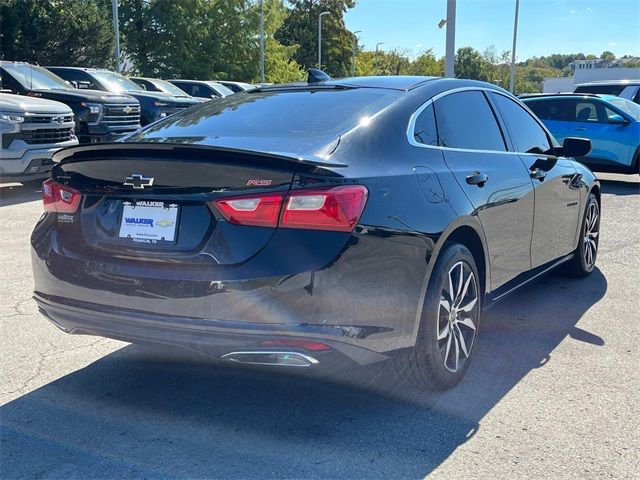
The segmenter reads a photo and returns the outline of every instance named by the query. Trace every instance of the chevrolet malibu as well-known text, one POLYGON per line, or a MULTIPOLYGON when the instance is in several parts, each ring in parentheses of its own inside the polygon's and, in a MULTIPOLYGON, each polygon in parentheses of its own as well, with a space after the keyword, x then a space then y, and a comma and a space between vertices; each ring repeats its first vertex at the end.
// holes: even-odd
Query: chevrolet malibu
POLYGON ((569 136, 561 146, 521 102, 499 87, 476 81, 420 77, 372 77, 313 81, 307 84, 264 87, 206 103, 158 122, 116 143, 76 147, 60 151, 51 179, 43 184, 44 213, 31 238, 36 301, 42 313, 64 332, 104 336, 127 341, 183 346, 233 363, 319 369, 330 365, 369 364, 391 360, 398 372, 424 389, 447 389, 457 384, 467 371, 476 348, 483 309, 537 277, 561 265, 578 278, 591 274, 596 263, 600 217, 600 186, 591 171, 570 157, 587 155, 590 141, 569 136))

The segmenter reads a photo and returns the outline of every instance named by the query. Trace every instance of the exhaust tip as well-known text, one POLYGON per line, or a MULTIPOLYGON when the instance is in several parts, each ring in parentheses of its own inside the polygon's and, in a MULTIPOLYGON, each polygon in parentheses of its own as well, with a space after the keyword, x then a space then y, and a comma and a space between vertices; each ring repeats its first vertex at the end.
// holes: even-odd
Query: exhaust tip
POLYGON ((310 356, 298 352, 276 351, 239 351, 225 354, 220 358, 236 363, 252 365, 265 365, 295 367, 307 367, 319 364, 318 360, 310 356))

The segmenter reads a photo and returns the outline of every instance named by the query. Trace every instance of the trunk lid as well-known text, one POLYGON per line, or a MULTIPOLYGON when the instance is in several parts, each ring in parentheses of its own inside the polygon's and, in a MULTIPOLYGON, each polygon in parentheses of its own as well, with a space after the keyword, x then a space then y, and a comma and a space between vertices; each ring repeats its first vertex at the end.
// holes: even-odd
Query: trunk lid
POLYGON ((289 155, 205 146, 187 145, 117 143, 77 147, 61 151, 55 156, 60 162, 52 172, 53 180, 81 192, 83 196, 79 212, 74 216, 58 216, 60 239, 63 246, 81 255, 91 254, 126 260, 148 261, 187 265, 233 264, 242 262, 254 255, 267 244, 276 228, 240 226, 226 221, 210 203, 221 197, 270 192, 287 192, 296 176, 341 177, 337 170, 342 166, 314 158, 299 158, 289 155))

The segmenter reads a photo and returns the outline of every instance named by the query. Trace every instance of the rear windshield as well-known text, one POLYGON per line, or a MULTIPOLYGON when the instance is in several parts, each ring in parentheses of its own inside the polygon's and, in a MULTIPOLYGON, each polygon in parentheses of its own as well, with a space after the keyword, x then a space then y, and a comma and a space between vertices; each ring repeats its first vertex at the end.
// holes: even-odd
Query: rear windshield
POLYGON ((583 85, 575 88, 574 93, 586 93, 601 94, 620 95, 626 86, 627 85, 583 85))
POLYGON ((61 89, 71 89, 71 85, 66 82, 61 78, 42 67, 25 64, 6 64, 2 66, 11 76, 25 88, 30 89, 40 89, 44 90, 61 89))
POLYGON ((245 136, 311 136, 340 134, 350 130, 395 101, 401 93, 392 90, 358 88, 345 90, 318 90, 255 92, 237 93, 228 97, 213 100, 168 118, 149 127, 130 138, 131 141, 156 141, 169 137, 198 137, 205 138, 245 136))

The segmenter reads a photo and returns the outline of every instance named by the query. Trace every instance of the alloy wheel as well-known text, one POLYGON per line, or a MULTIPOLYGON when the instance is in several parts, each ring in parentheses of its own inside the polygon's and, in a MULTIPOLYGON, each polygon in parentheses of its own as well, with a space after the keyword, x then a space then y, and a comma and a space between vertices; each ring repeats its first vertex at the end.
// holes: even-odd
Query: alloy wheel
POLYGON ((448 279, 441 293, 437 326, 437 336, 438 348, 441 354, 441 358, 447 370, 454 373, 463 368, 471 353, 476 336, 479 312, 478 297, 478 285, 473 271, 469 264, 463 261, 459 261, 448 271, 448 279))
POLYGON ((585 220, 583 242, 584 245, 583 252, 585 264, 588 269, 594 268, 597 254, 599 227, 599 208, 597 202, 591 202, 588 206, 585 220))

